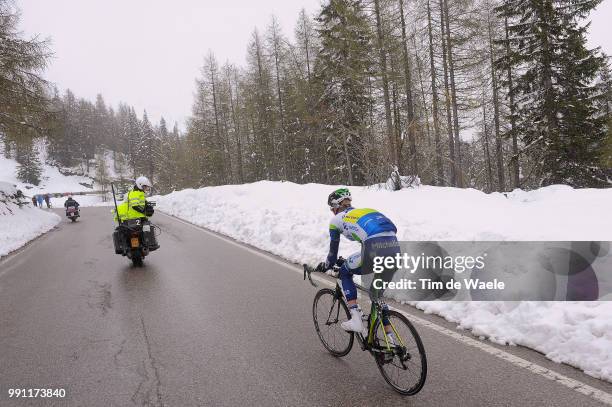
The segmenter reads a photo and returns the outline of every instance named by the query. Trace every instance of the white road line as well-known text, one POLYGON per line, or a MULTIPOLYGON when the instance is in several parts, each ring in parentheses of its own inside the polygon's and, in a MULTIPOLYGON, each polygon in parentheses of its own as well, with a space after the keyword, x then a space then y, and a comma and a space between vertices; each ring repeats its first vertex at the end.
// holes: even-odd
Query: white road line
MULTIPOLYGON (((607 405, 612 406, 612 394, 606 392, 598 389, 554 371, 472 338, 436 324, 423 318, 418 317, 396 308, 391 307, 400 312, 417 324, 431 329, 439 333, 452 338, 466 345, 480 350, 514 365, 571 389, 577 392, 607 405)), ((277 259, 274 255, 254 249, 229 238, 173 216, 162 213, 165 215, 177 221, 209 234, 260 257, 265 258, 284 267, 300 274, 303 274, 303 270, 299 267, 293 264, 277 259)), ((318 276, 313 276, 313 279, 330 286, 335 286, 331 282, 318 276)))

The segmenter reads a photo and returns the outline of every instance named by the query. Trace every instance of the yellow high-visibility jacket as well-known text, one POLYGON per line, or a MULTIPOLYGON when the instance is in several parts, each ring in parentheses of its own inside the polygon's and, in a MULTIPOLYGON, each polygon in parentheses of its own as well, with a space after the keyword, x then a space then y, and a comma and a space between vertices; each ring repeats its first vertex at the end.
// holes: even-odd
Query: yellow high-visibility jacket
POLYGON ((137 190, 133 190, 128 192, 125 199, 123 203, 119 204, 117 207, 117 213, 115 216, 115 220, 125 221, 131 219, 146 218, 145 214, 135 209, 134 207, 140 207, 144 208, 146 202, 145 199, 145 192, 137 190))

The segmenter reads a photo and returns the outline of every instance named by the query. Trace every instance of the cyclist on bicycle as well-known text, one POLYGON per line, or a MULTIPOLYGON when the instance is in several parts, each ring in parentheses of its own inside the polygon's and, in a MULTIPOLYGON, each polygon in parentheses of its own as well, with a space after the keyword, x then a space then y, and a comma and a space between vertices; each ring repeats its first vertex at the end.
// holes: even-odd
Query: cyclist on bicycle
MULTIPOLYGON (((348 240, 361 242, 362 250, 349 256, 340 267, 339 274, 342 289, 350 309, 351 319, 341 324, 342 328, 347 331, 364 332, 364 326, 362 320, 363 314, 357 302, 357 290, 352 276, 373 273, 372 266, 373 258, 380 256, 395 256, 400 250, 396 235, 397 230, 395 225, 383 214, 373 209, 356 209, 351 206, 352 198, 350 192, 347 188, 340 188, 331 193, 328 198, 328 204, 334 215, 330 223, 330 249, 326 261, 319 264, 317 271, 324 272, 332 268, 337 263, 340 235, 344 235, 348 240)), ((388 269, 383 272, 382 277, 383 281, 389 281, 396 269, 388 269)), ((375 290, 370 286, 370 295, 376 298, 383 293, 379 290, 375 290)), ((383 320, 387 334, 392 331, 388 323, 383 320)))

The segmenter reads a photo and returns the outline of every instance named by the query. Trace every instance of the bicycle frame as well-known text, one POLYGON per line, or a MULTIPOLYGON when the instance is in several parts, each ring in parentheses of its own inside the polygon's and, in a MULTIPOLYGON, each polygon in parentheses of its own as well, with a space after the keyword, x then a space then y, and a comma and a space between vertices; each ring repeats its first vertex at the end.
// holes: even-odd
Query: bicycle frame
MULTIPOLYGON (((389 342, 388 335, 384 328, 382 329, 386 347, 386 350, 379 349, 374 342, 376 336, 376 332, 378 328, 383 322, 386 317, 386 305, 381 299, 371 299, 370 314, 368 318, 368 334, 366 338, 360 333, 354 333, 363 351, 367 350, 372 353, 380 353, 393 352, 392 346, 389 342)), ((344 294, 337 280, 336 281, 334 301, 346 301, 344 294)), ((317 284, 312 280, 311 273, 314 271, 306 265, 304 265, 304 280, 308 279, 312 286, 317 287, 317 284)), ((405 348, 404 342, 390 320, 389 324, 396 338, 398 339, 400 347, 405 348)), ((334 323, 338 323, 340 307, 338 304, 334 323)), ((334 308, 335 302, 330 309, 327 321, 328 325, 334 308)))
MULTIPOLYGON (((336 346, 335 340, 333 344, 326 339, 328 328, 322 331, 321 327, 339 324, 341 319, 350 318, 346 298, 340 282, 336 280, 334 289, 326 288, 320 289, 316 295, 313 305, 313 317, 316 331, 325 348, 333 355, 337 357, 342 357, 348 354, 353 346, 355 336, 362 350, 372 354, 385 381, 401 394, 406 395, 414 395, 422 389, 425 381, 427 369, 425 352, 420 337, 408 319, 395 310, 390 310, 382 298, 370 296, 370 313, 367 317, 367 331, 361 332, 343 331, 347 334, 342 337, 349 341, 344 345, 336 346), (418 381, 411 387, 403 387, 397 375, 389 376, 386 366, 391 366, 390 369, 414 372, 414 368, 420 366, 418 381), (318 307, 319 299, 331 297, 331 308, 328 302, 324 301, 325 305, 318 307), (393 321, 408 329, 400 334, 393 321), (416 362, 411 362, 415 354, 419 357, 416 362), (407 344, 412 344, 414 338, 414 347, 408 348, 407 344), (377 331, 381 329, 382 335, 377 331), (324 310, 322 315, 319 310, 324 310)), ((308 279, 313 286, 317 287, 311 276, 314 269, 304 264, 304 280, 308 279)), ((338 328, 331 327, 337 332, 338 328)))
MULTIPOLYGON (((383 301, 379 300, 374 300, 371 302, 370 321, 370 328, 368 334, 368 343, 372 345, 376 330, 382 321, 384 326, 384 320, 386 317, 386 311, 387 313, 386 305, 383 301)), ((389 324, 395 336, 399 341, 401 346, 405 346, 400 336, 392 322, 389 320, 389 324)), ((390 349, 388 335, 385 329, 383 329, 384 337, 387 348, 390 349)))
MULTIPOLYGON (((384 325, 385 312, 385 303, 378 299, 371 300, 370 313, 368 317, 368 334, 366 338, 360 333, 355 333, 362 350, 371 352, 372 353, 385 353, 385 350, 378 348, 374 342, 376 336, 376 332, 380 325, 384 325)), ((336 281, 335 292, 335 300, 340 301, 345 301, 344 295, 341 288, 336 281)), ((388 322, 401 347, 405 347, 404 342, 391 321, 388 322)), ((386 352, 392 352, 393 350, 388 338, 388 335, 383 326, 383 332, 386 348, 386 352)), ((340 306, 336 308, 336 323, 339 317, 340 306)), ((332 314, 334 307, 332 304, 328 317, 328 321, 332 314)))

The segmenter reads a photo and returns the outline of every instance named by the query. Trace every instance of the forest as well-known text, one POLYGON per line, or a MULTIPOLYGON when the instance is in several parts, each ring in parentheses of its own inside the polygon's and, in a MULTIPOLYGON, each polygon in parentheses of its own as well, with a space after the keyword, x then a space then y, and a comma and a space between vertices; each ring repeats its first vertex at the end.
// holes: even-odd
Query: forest
POLYGON ((38 38, 25 38, 19 31, 19 10, 11 0, 0 0, 0 138, 5 156, 19 161, 19 179, 35 184, 39 181, 41 166, 34 147, 44 142, 49 163, 65 168, 94 166, 98 180, 108 182, 108 175, 98 161, 110 151, 115 173, 127 178, 142 174, 149 176, 159 194, 187 188, 269 180, 366 186, 386 181, 393 172, 428 185, 474 188, 487 192, 531 189, 553 184, 600 188, 612 185, 612 82, 609 58, 598 48, 588 48, 588 16, 602 0, 327 0, 313 16, 301 10, 292 33, 284 32, 276 16, 245 39, 246 57, 244 66, 217 60, 213 49, 206 55, 195 85, 192 112, 181 131, 177 123, 151 123, 147 115, 126 104, 107 106, 102 95, 89 102, 68 90, 61 92, 43 77, 53 51, 49 43, 38 38))

